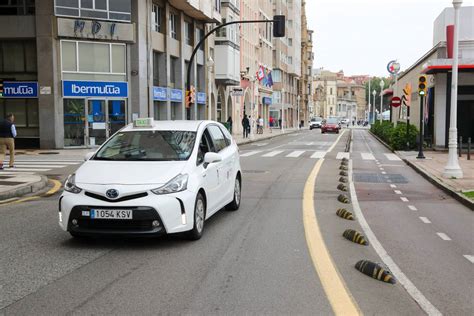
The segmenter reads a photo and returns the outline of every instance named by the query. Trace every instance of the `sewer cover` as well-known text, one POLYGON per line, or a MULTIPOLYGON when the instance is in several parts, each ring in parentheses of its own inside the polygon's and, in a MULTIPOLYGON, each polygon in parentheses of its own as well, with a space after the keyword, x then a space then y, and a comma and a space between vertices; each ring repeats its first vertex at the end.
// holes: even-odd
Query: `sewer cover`
POLYGON ((403 176, 400 174, 389 174, 383 175, 375 173, 355 173, 354 175, 354 179, 356 182, 375 183, 384 183, 388 181, 386 180, 390 180, 392 184, 393 183, 408 183, 407 179, 403 176))

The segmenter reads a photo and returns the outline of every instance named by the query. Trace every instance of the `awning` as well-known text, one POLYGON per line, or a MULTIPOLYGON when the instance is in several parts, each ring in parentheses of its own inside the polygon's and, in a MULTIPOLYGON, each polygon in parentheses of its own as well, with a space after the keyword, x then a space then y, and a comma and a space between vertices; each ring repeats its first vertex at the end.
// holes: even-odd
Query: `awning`
POLYGON ((394 93, 392 89, 386 89, 382 91, 382 95, 384 96, 387 95, 393 95, 393 93, 394 93))
MULTIPOLYGON (((452 71, 452 59, 434 59, 428 61, 423 67, 422 73, 426 74, 430 74, 445 73, 452 71)), ((474 59, 459 59, 458 72, 474 72, 474 59)))

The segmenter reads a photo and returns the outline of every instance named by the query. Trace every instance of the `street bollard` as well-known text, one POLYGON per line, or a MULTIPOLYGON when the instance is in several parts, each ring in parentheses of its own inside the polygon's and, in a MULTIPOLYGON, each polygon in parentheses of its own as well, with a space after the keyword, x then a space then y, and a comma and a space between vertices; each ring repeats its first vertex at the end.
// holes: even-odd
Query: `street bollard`
POLYGON ((468 141, 467 156, 467 160, 470 160, 470 156, 471 142, 471 137, 468 137, 468 141))

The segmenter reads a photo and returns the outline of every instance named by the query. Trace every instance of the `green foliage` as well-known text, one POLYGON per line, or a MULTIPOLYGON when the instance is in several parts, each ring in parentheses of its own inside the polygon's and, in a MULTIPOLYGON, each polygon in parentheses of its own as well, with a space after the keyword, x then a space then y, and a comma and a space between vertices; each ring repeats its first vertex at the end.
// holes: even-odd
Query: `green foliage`
MULTIPOLYGON (((405 123, 399 122, 395 128, 392 122, 386 121, 381 122, 377 121, 371 127, 371 131, 380 138, 386 143, 394 150, 402 150, 406 149, 407 135, 407 127, 405 123)), ((416 148, 416 137, 418 133, 417 128, 413 125, 410 124, 408 134, 409 138, 408 139, 410 145, 410 149, 416 148)))
POLYGON ((469 191, 467 192, 463 192, 463 194, 467 197, 471 199, 474 199, 474 191, 469 191))

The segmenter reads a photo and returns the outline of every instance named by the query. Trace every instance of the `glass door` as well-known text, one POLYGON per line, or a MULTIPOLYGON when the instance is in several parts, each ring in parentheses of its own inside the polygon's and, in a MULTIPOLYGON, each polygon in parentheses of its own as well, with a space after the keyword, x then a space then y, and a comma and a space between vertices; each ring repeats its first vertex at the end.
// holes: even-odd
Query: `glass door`
POLYGON ((126 115, 125 111, 126 107, 125 104, 125 100, 108 100, 107 104, 108 108, 108 128, 107 133, 108 131, 107 137, 111 136, 120 129, 126 124, 126 115))
POLYGON ((107 130, 106 126, 107 121, 106 114, 106 100, 95 100, 91 99, 87 101, 87 114, 88 129, 87 127, 88 135, 87 134, 88 141, 88 145, 92 147, 100 145, 107 139, 107 130))

